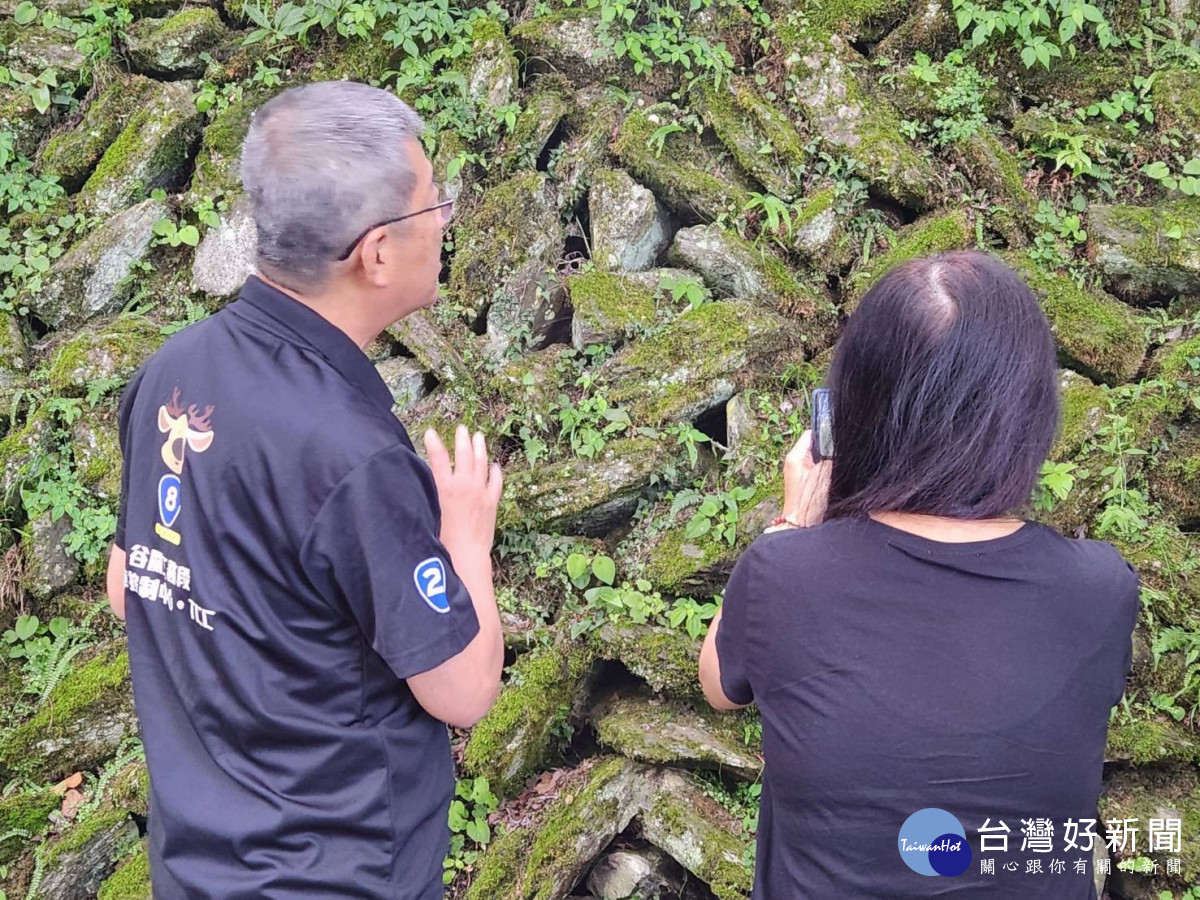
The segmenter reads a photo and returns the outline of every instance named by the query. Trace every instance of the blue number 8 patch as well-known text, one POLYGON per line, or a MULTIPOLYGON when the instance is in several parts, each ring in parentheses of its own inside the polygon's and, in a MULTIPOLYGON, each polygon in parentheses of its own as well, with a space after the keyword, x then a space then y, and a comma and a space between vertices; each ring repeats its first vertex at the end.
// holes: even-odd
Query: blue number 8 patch
POLYGON ((414 581, 419 592, 428 605, 438 613, 447 613, 451 609, 446 591, 446 581, 445 570, 442 560, 437 557, 432 557, 418 564, 414 570, 414 581))

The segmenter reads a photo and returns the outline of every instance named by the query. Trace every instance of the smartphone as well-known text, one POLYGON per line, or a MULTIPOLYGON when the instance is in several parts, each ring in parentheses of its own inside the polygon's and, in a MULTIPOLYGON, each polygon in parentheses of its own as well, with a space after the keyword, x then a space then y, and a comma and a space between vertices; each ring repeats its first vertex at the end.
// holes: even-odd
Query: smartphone
POLYGON ((811 450, 814 461, 819 462, 834 457, 832 408, 830 390, 826 388, 819 388, 812 391, 811 406, 812 411, 811 428, 812 433, 811 450))

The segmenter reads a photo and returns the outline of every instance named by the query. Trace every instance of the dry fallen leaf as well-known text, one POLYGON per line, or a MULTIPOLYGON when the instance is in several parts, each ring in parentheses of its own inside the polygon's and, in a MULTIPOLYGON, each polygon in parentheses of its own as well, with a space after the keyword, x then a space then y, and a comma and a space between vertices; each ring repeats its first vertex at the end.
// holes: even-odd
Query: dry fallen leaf
POLYGON ((64 817, 68 819, 73 819, 76 815, 80 807, 84 804, 85 800, 83 793, 75 789, 67 790, 63 800, 61 811, 64 817))
POLYGON ((75 772, 59 783, 52 788, 53 792, 61 796, 69 790, 77 788, 82 784, 83 776, 81 772, 75 772))

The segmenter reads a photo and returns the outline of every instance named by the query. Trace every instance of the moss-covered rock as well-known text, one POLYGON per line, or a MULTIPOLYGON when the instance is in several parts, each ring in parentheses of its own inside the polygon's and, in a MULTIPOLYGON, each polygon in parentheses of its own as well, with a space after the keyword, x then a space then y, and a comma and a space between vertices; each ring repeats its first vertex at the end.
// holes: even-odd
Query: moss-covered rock
POLYGON ((13 138, 13 149, 19 156, 34 157, 42 137, 54 123, 54 117, 49 114, 44 115, 37 110, 27 92, 10 85, 0 86, 0 133, 10 133, 13 138))
POLYGON ((325 39, 313 63, 309 74, 312 81, 336 80, 352 80, 367 83, 377 83, 385 72, 394 71, 403 53, 401 49, 385 38, 386 29, 375 29, 367 39, 357 37, 341 40, 325 39))
POLYGON ((602 535, 632 511, 645 488, 669 466, 677 465, 674 453, 657 440, 639 437, 610 442, 600 454, 582 468, 575 459, 543 465, 534 470, 520 470, 507 474, 505 496, 500 503, 499 522, 501 527, 521 527, 542 532, 587 535, 602 535))
POLYGON ((69 396, 84 396, 89 384, 100 379, 128 379, 161 345, 165 339, 158 325, 144 316, 130 314, 86 327, 55 351, 49 365, 49 386, 56 392, 69 396))
POLYGON ((802 28, 781 25, 776 28, 784 68, 796 82, 796 99, 813 133, 834 150, 848 155, 862 163, 862 172, 873 190, 915 210, 931 209, 943 193, 942 180, 930 162, 900 135, 900 114, 886 98, 870 90, 861 74, 870 64, 837 35, 823 39, 802 28))
POLYGON ((1200 87, 1193 71, 1185 69, 1170 69, 1158 72, 1153 87, 1153 103, 1156 127, 1161 131, 1177 131, 1192 142, 1200 141, 1200 87))
POLYGON ((948 52, 958 46, 959 35, 950 0, 929 0, 929 2, 917 4, 908 4, 909 12, 906 18, 875 47, 875 56, 899 61, 910 59, 918 51, 922 51, 934 59, 940 59, 948 52))
POLYGON ((681 631, 654 625, 639 625, 610 623, 591 633, 587 640, 598 658, 622 663, 631 673, 644 681, 655 691, 681 698, 702 698, 698 676, 699 643, 681 631))
POLYGON ((825 272, 838 271, 850 264, 857 249, 856 244, 849 233, 848 226, 852 217, 849 211, 840 208, 835 188, 826 186, 813 191, 806 197, 794 216, 787 237, 792 249, 825 272))
POLYGON ((519 658, 492 709, 473 729, 464 753, 463 764, 469 773, 487 776, 494 790, 501 795, 518 794, 525 778, 547 766, 554 748, 556 728, 580 711, 587 694, 592 671, 592 658, 586 648, 574 644, 535 649, 519 658))
POLYGON ((1150 374, 1168 382, 1172 387, 1168 401, 1170 411, 1177 416, 1193 406, 1188 398, 1200 391, 1200 333, 1189 337, 1166 343, 1155 352, 1151 360, 1150 374))
POLYGON ((35 598, 44 599, 61 592, 79 579, 82 568, 80 562, 69 553, 64 542, 73 530, 73 523, 69 516, 61 515, 55 520, 47 510, 32 520, 26 530, 22 543, 24 551, 25 565, 21 580, 22 586, 35 598))
POLYGON ((1109 408, 1104 390, 1085 377, 1070 370, 1060 370, 1060 419, 1059 428, 1049 459, 1058 462, 1066 462, 1075 457, 1089 437, 1093 436, 1104 421, 1104 415, 1109 408))
POLYGON ((593 258, 600 269, 611 271, 642 271, 652 267, 670 240, 668 216, 651 191, 638 184, 624 171, 607 169, 597 172, 591 184, 588 196, 588 206, 592 238, 591 246, 593 258))
POLYGON ((29 352, 23 328, 19 320, 10 313, 0 311, 0 396, 19 382, 27 370, 29 362, 29 352))
MULTIPOLYGON (((1200 567, 1195 563, 1200 557, 1200 537, 1193 533, 1183 533, 1177 526, 1158 520, 1151 525, 1143 536, 1127 540, 1115 535, 1111 540, 1138 572, 1148 611, 1156 625, 1172 625, 1193 631, 1200 631, 1200 567)), ((1186 685, 1181 678, 1172 691, 1178 691, 1186 685)))
POLYGON ((554 197, 545 177, 537 172, 520 173, 487 193, 481 204, 460 216, 455 232, 456 251, 451 265, 450 286, 452 293, 463 302, 477 307, 491 302, 486 321, 490 352, 501 355, 519 335, 525 334, 533 347, 543 345, 558 322, 558 301, 553 290, 553 267, 562 254, 565 240, 554 197))
POLYGON ((1143 329, 1129 307, 1103 292, 1085 290, 1065 275, 1047 274, 1023 253, 1007 253, 1004 258, 1024 279, 1038 299, 1049 322, 1062 358, 1070 365, 1099 381, 1116 384, 1129 380, 1137 373, 1146 356, 1148 345, 1143 329))
POLYGON ((115 504, 120 495, 122 460, 119 444, 115 409, 105 416, 92 415, 79 418, 71 427, 71 445, 76 475, 82 484, 92 490, 99 499, 115 504))
MULTIPOLYGON (((535 168, 547 145, 568 112, 572 92, 566 79, 553 75, 544 75, 534 80, 532 92, 523 103, 514 128, 504 137, 500 151, 502 168, 506 174, 518 170, 535 168)), ((464 148, 460 146, 447 156, 451 158, 464 148)), ((444 148, 439 144, 439 157, 444 148)))
POLYGON ((39 159, 43 171, 57 175, 68 190, 77 190, 86 180, 105 152, 121 133, 131 117, 139 110, 156 88, 152 80, 132 74, 115 81, 86 106, 82 121, 68 129, 58 131, 46 142, 39 159))
POLYGON ((220 224, 206 233, 195 252, 192 268, 192 283, 196 290, 214 299, 229 299, 237 294, 249 276, 255 273, 257 266, 257 228, 253 218, 250 198, 242 194, 221 217, 220 224))
POLYGON ((106 151, 79 194, 78 203, 91 215, 109 216, 144 199, 152 189, 177 187, 186 170, 186 165, 202 127, 203 115, 197 111, 189 82, 168 82, 159 84, 158 91, 136 111, 115 141, 106 151))
POLYGON ((0 440, 0 508, 14 510, 19 500, 19 490, 33 461, 36 457, 49 451, 53 436, 54 424, 52 413, 43 405, 26 423, 0 440))
POLYGON ((120 864, 114 872, 101 884, 96 900, 152 900, 152 888, 150 880, 150 861, 148 852, 143 845, 136 853, 120 864))
POLYGON ((1115 290, 1132 299, 1169 298, 1175 295, 1200 293, 1200 199, 1190 198, 1151 206, 1115 205, 1093 205, 1089 212, 1089 253, 1098 268, 1104 273, 1115 290))
POLYGON ((795 11, 814 32, 825 35, 837 34, 851 39, 878 40, 902 19, 911 6, 903 0, 802 0, 798 3, 774 2, 771 6, 773 16, 795 11))
POLYGON ((89 660, 73 670, 56 686, 31 719, 12 729, 0 745, 0 760, 8 771, 38 780, 55 781, 74 771, 90 768, 106 760, 135 727, 128 657, 123 647, 114 644, 103 647, 89 660))
POLYGON ((592 272, 570 278, 567 289, 573 310, 572 327, 572 343, 579 351, 592 344, 605 344, 620 341, 638 331, 648 328, 654 323, 656 310, 653 292, 620 275, 592 272))
POLYGON ((1174 761, 1195 764, 1200 763, 1200 739, 1187 727, 1171 720, 1165 714, 1156 719, 1125 722, 1110 726, 1104 759, 1112 761, 1130 762, 1138 766, 1163 761, 1174 761))
POLYGON ((574 215, 587 194, 594 176, 599 170, 610 167, 609 146, 626 114, 626 103, 623 93, 616 89, 592 85, 580 89, 572 96, 562 127, 566 137, 547 158, 547 165, 556 186, 560 215, 567 219, 574 215))
POLYGON ((22 842, 29 839, 25 835, 38 836, 50 827, 50 814, 61 806, 62 798, 47 788, 38 790, 20 791, 0 799, 0 838, 0 865, 5 865, 18 855, 22 848, 22 842))
POLYGON ((208 64, 203 55, 229 39, 229 33, 214 8, 201 6, 183 10, 163 19, 143 18, 134 23, 127 33, 126 50, 131 67, 134 71, 160 78, 197 77, 203 74, 208 64))
POLYGON ((887 251, 872 258, 869 264, 855 272, 851 278, 851 288, 847 296, 847 310, 852 311, 864 294, 886 273, 897 266, 910 260, 945 251, 967 249, 975 244, 975 232, 969 217, 963 209, 932 214, 921 218, 899 230, 887 251))
POLYGON ((768 250, 758 249, 737 235, 714 224, 682 229, 676 234, 668 255, 670 263, 697 271, 717 294, 756 301, 775 308, 797 322, 806 344, 815 348, 823 347, 831 340, 836 312, 823 287, 798 279, 780 258, 768 250))
POLYGON ((744 742, 741 723, 733 717, 675 701, 659 701, 645 695, 612 694, 601 701, 590 713, 590 719, 601 742, 622 755, 640 762, 656 764, 672 764, 723 771, 743 780, 754 781, 761 777, 762 761, 744 742))
POLYGON ((255 111, 275 93, 271 90, 260 88, 246 91, 242 98, 218 113, 204 130, 186 199, 193 204, 205 199, 236 198, 241 192, 240 165, 241 148, 255 111))
POLYGON ((388 328, 386 334, 401 344, 410 354, 414 356, 425 370, 433 373, 441 383, 471 385, 475 378, 463 355, 463 347, 471 337, 462 326, 439 326, 427 310, 418 310, 388 328))
POLYGON ((649 841, 667 852, 696 877, 708 885, 718 900, 740 900, 749 894, 753 879, 752 871, 745 863, 750 845, 732 816, 711 799, 692 777, 678 771, 666 770, 658 777, 658 786, 641 820, 642 835, 649 841))
POLYGON ((60 81, 74 80, 86 64, 85 56, 76 46, 76 38, 70 31, 33 24, 21 26, 10 20, 0 24, 0 44, 5 45, 6 65, 18 71, 36 76, 47 69, 53 70, 60 81))
POLYGON ((518 73, 517 62, 502 23, 494 17, 482 16, 471 20, 471 49, 455 61, 454 68, 467 78, 467 93, 476 103, 490 109, 506 106, 511 100, 518 73))
POLYGON ((1106 783, 1098 806, 1103 819, 1132 819, 1141 822, 1143 840, 1135 852, 1116 851, 1117 858, 1147 855, 1165 869, 1168 858, 1180 859, 1180 876, 1188 885, 1200 881, 1200 847, 1187 838, 1200 830, 1200 777, 1194 767, 1181 765, 1169 765, 1120 769, 1113 773, 1106 783), (1155 849, 1151 844, 1149 829, 1151 819, 1180 819, 1179 849, 1155 849))
POLYGON ((1191 524, 1200 523, 1200 425, 1187 425, 1169 443, 1169 447, 1162 460, 1156 465, 1149 468, 1147 474, 1152 497, 1161 504, 1166 515, 1173 520, 1191 524))
POLYGON ((736 75, 719 87, 705 79, 697 80, 691 94, 692 102, 741 167, 771 194, 791 202, 798 197, 801 189, 800 176, 805 166, 807 156, 803 139, 783 113, 758 93, 751 78, 736 75))
POLYGON ((668 593, 700 595, 708 592, 717 593, 722 589, 736 560, 753 539, 781 512, 782 494, 782 477, 776 477, 766 484, 756 487, 753 496, 740 506, 735 540, 731 543, 711 530, 700 537, 689 537, 688 524, 696 508, 690 507, 673 516, 668 515, 671 504, 663 502, 649 515, 654 526, 647 530, 637 529, 618 550, 648 581, 668 593))
POLYGON ((467 900, 556 900, 567 895, 585 872, 592 860, 643 810, 653 786, 647 768, 620 758, 594 757, 558 782, 556 796, 536 813, 536 821, 528 827, 511 830, 497 838, 477 863, 476 875, 466 894, 467 900))
POLYGON ((725 213, 740 211, 747 204, 752 186, 725 148, 714 140, 709 142, 691 130, 663 131, 678 123, 684 115, 679 108, 669 103, 660 103, 634 110, 625 118, 612 145, 612 150, 628 170, 641 182, 651 187, 660 199, 677 213, 694 221, 696 216, 709 221, 725 213))
POLYGON ((40 899, 84 900, 97 894, 102 884, 114 873, 118 861, 128 854, 139 840, 138 826, 127 813, 118 809, 103 807, 84 818, 51 845, 45 855, 45 876, 36 895, 40 899))
POLYGON ((53 328, 80 323, 100 315, 118 310, 131 293, 133 268, 150 253, 154 223, 170 213, 163 202, 149 199, 111 218, 55 262, 36 290, 24 295, 21 300, 44 323, 53 328))
MULTIPOLYGON (((1011 151, 994 135, 987 131, 979 131, 968 139, 954 144, 952 148, 957 163, 973 185, 984 188, 1016 221, 1021 229, 1031 229, 1039 207, 1037 199, 1025 184, 1025 176, 1031 168, 1011 151)), ((1014 235, 1006 234, 1011 246, 1014 242, 1014 235)))
POLYGON ((740 381, 776 361, 780 352, 793 340, 787 321, 749 301, 733 300, 706 304, 682 314, 662 330, 633 344, 603 365, 600 377, 610 384, 609 400, 628 409, 635 424, 658 424, 674 421, 690 421, 730 399, 737 391, 740 381))

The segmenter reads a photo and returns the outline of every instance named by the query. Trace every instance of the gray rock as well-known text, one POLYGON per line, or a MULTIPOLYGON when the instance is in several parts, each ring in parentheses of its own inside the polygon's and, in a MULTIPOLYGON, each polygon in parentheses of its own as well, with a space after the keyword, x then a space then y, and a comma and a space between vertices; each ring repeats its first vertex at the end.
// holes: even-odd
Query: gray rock
POLYGON ((634 898, 645 900, 662 896, 677 896, 682 888, 682 881, 677 874, 677 868, 666 854, 654 848, 637 851, 619 850, 607 854, 598 861, 587 877, 587 888, 596 900, 630 900, 634 898))
POLYGON ((415 361, 401 357, 393 357, 377 363, 376 368, 391 392, 395 403, 394 412, 404 412, 429 393, 426 384, 426 373, 415 361))
POLYGON ((41 170, 60 176, 64 186, 70 191, 77 191, 96 166, 105 152, 121 133, 130 119, 159 89, 154 82, 142 76, 131 75, 115 81, 85 107, 82 120, 72 127, 58 131, 46 143, 40 155, 41 170))
POLYGON ((115 141, 107 150, 78 196, 80 205, 91 215, 108 216, 144 199, 152 189, 172 187, 181 179, 194 145, 200 134, 205 116, 197 111, 189 81, 161 83, 156 95, 134 114, 115 141))
POLYGON ((0 508, 15 506, 18 501, 18 492, 30 462, 39 454, 48 452, 54 429, 52 417, 43 406, 24 426, 0 440, 0 508))
POLYGON ((1089 254, 1118 293, 1136 299, 1170 298, 1176 294, 1200 294, 1200 199, 1191 198, 1148 207, 1128 205, 1093 205, 1089 211, 1089 254))
POLYGON ((37 291, 26 295, 23 300, 40 320, 53 329, 69 323, 77 323, 120 308, 130 291, 129 278, 135 265, 146 257, 150 249, 154 223, 168 214, 168 208, 161 202, 150 198, 112 218, 54 263, 37 291))
POLYGON ((54 70, 60 82, 73 79, 80 73, 86 61, 84 56, 75 46, 74 38, 69 32, 32 25, 13 28, 11 41, 6 46, 6 66, 35 76, 47 69, 54 70))
POLYGON ((600 701, 589 716, 600 740, 622 755, 641 762, 720 770, 752 783, 761 776, 762 761, 746 747, 738 725, 726 717, 692 708, 685 703, 657 700, 644 694, 624 695, 614 694, 600 701))
POLYGON ((814 344, 831 337, 836 315, 832 303, 822 287, 799 281, 779 258, 767 251, 758 249, 735 234, 714 224, 681 229, 676 235, 668 254, 669 262, 698 272, 715 293, 752 300, 774 307, 790 317, 804 322, 809 340, 814 344))
POLYGON ((452 293, 466 304, 479 308, 490 304, 487 315, 488 354, 497 359, 516 339, 525 338, 532 350, 548 344, 556 329, 566 332, 566 293, 558 287, 554 267, 564 251, 565 232, 558 215, 553 190, 540 172, 524 172, 491 190, 480 205, 460 220, 455 233, 457 246, 451 269, 450 285, 452 293))
POLYGON ((757 430, 757 424, 743 394, 737 394, 726 403, 727 439, 728 456, 736 458, 738 449, 744 438, 757 430))
POLYGON ((651 267, 668 244, 671 236, 668 216, 651 191, 638 184, 622 170, 606 170, 596 174, 589 191, 588 204, 592 234, 592 254, 598 268, 616 271, 642 271, 651 267))
POLYGON ((576 83, 601 83, 626 71, 626 64, 616 56, 610 41, 605 40, 605 30, 599 10, 578 8, 558 11, 532 19, 513 28, 510 34, 514 43, 528 58, 540 60, 553 71, 562 73, 576 83))
POLYGON ((741 380, 755 370, 771 364, 790 341, 791 328, 785 319, 745 299, 711 303, 686 311, 662 330, 630 345, 605 363, 600 376, 611 387, 608 392, 609 401, 628 409, 635 425, 692 420, 728 400, 736 393, 741 380))
POLYGON ((654 288, 648 288, 620 275, 602 272, 589 272, 569 279, 568 286, 573 313, 571 325, 572 346, 581 351, 589 345, 610 343, 620 341, 640 329, 648 329, 655 321, 656 313, 654 288))
POLYGON ((73 459, 80 481, 100 499, 106 501, 117 501, 120 491, 122 459, 115 416, 106 420, 89 416, 80 418, 71 427, 72 439, 71 443, 73 459))
MULTIPOLYGON (((22 378, 28 367, 28 349, 23 331, 18 319, 10 313, 0 312, 0 391, 12 387, 22 378)), ((6 413, 7 409, 0 409, 0 418, 6 413)))
POLYGON ((228 298, 237 294, 247 278, 256 272, 257 231, 251 210, 249 198, 243 195, 237 199, 231 207, 221 218, 220 224, 206 233, 196 250, 192 268, 192 280, 195 288, 211 298, 228 298))
POLYGON ((585 197, 596 172, 609 166, 609 145, 625 114, 625 104, 621 94, 613 88, 599 85, 589 85, 576 91, 569 105, 566 118, 567 138, 556 150, 552 168, 559 211, 565 217, 571 217, 585 197))
POLYGON ((127 54, 131 67, 134 71, 162 78, 181 77, 200 77, 209 63, 202 56, 228 39, 230 35, 214 9, 206 7, 195 7, 174 14, 164 19, 144 18, 135 22, 127 32, 127 54))
POLYGON ((467 77, 467 90, 470 97, 483 106, 490 109, 506 106, 511 100, 518 73, 517 62, 502 25, 498 20, 491 18, 472 19, 472 48, 459 64, 459 68, 465 69, 467 77))
MULTIPOLYGON (((428 310, 417 310, 388 328, 386 333, 405 347, 419 362, 425 371, 431 372, 440 382, 450 384, 472 384, 473 376, 459 351, 446 337, 431 318, 428 310)), ((467 336, 462 328, 464 341, 467 336)))
MULTIPOLYGON (((60 900, 94 900, 103 882, 115 871, 118 862, 139 839, 139 828, 132 818, 127 815, 114 818, 113 824, 103 825, 78 848, 63 852, 55 858, 42 883, 38 896, 60 900)), ((91 815, 103 815, 98 811, 91 815)))
POLYGON ((48 382, 54 392, 70 396, 83 396, 89 384, 102 379, 127 380, 164 341, 160 327, 143 315, 125 314, 112 320, 92 324, 78 331, 54 350, 50 359, 48 382))
POLYGON ((60 516, 57 521, 52 521, 50 513, 46 512, 31 521, 26 546, 26 567, 23 582, 26 589, 34 596, 40 599, 56 594, 76 581, 81 573, 81 563, 69 554, 63 542, 73 529, 72 519, 65 514, 60 516))
POLYGON ((900 114, 886 98, 872 93, 860 74, 869 69, 870 64, 838 35, 827 37, 801 36, 787 51, 784 67, 796 81, 794 95, 811 127, 828 145, 853 157, 862 164, 861 173, 876 190, 913 209, 922 210, 934 206, 942 192, 941 181, 930 162, 900 135, 900 114))
POLYGON ((548 532, 582 535, 602 535, 630 514, 651 479, 660 475, 673 454, 659 442, 645 437, 611 441, 602 452, 583 467, 573 460, 544 465, 535 470, 514 471, 506 474, 506 489, 500 512, 501 527, 511 527, 520 523, 522 527, 548 532))

